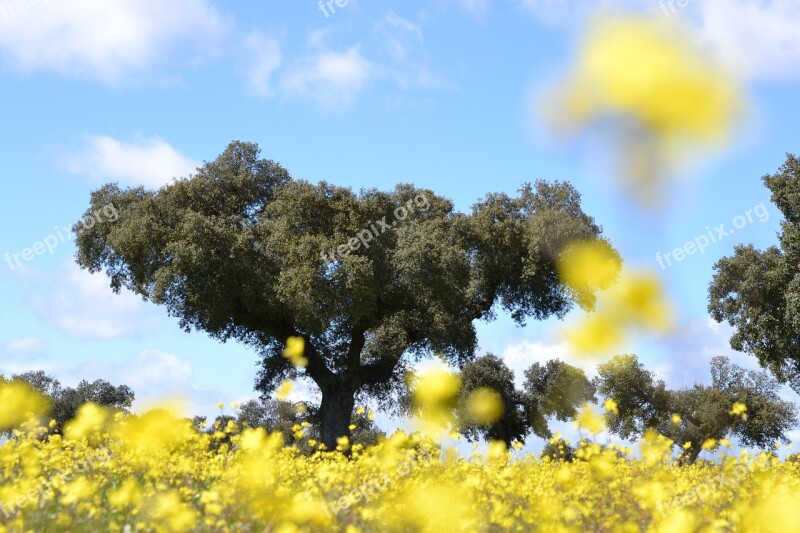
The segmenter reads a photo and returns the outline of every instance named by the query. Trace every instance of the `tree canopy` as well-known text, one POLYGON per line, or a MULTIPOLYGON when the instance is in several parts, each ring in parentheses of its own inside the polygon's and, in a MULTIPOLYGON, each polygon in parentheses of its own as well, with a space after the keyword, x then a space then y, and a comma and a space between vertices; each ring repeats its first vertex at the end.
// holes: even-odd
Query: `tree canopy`
POLYGON ((522 390, 516 390, 513 373, 501 359, 491 354, 487 354, 465 365, 461 372, 462 386, 460 397, 461 412, 472 393, 481 388, 488 388, 499 394, 503 407, 502 414, 498 420, 489 424, 469 422, 469 417, 463 414, 460 418, 463 422, 461 430, 468 440, 474 441, 480 438, 504 441, 508 447, 515 441, 523 441, 531 432, 540 438, 551 438, 548 419, 553 418, 560 421, 571 420, 577 413, 577 407, 586 402, 595 402, 594 387, 582 370, 558 360, 550 360, 542 366, 537 362, 524 372, 526 378, 522 390))
POLYGON ((577 302, 589 309, 593 304, 592 293, 581 294, 561 282, 555 266, 567 243, 600 238, 601 228, 581 210, 579 193, 567 182, 524 184, 517 197, 493 193, 476 203, 469 214, 457 212, 451 200, 405 183, 391 191, 363 190, 357 194, 346 188, 294 179, 278 163, 260 158, 258 145, 233 141, 216 160, 204 163, 192 176, 180 178, 156 191, 108 184, 93 192, 87 213, 111 203, 120 215, 116 221, 104 220, 90 227, 76 224, 77 262, 91 272, 106 271, 113 291, 125 288, 165 308, 187 330, 198 329, 221 341, 236 340, 258 349, 262 362, 256 385, 266 395, 298 370, 281 353, 289 337, 305 338, 305 372, 323 393, 320 408, 322 441, 330 448, 339 436, 347 435, 356 395, 383 400, 401 385, 407 363, 437 353, 459 367, 473 358, 476 346, 475 320, 491 320, 498 309, 505 309, 521 325, 529 318, 562 317, 577 302))
MULTIPOLYGON (((134 390, 125 385, 115 386, 104 380, 96 380, 92 382, 82 379, 76 387, 65 387, 55 378, 40 370, 11 375, 11 381, 23 381, 44 395, 50 402, 50 409, 49 416, 56 424, 50 429, 55 433, 61 433, 66 423, 75 417, 79 408, 86 403, 94 403, 113 410, 126 411, 130 409, 135 398, 134 390)), ((4 377, 0 375, 0 382, 5 381, 4 377)))
POLYGON ((730 342, 732 348, 755 356, 763 367, 770 369, 781 381, 789 382, 795 391, 800 392, 800 160, 787 153, 787 159, 776 174, 763 176, 762 180, 771 193, 771 200, 783 215, 778 245, 760 251, 752 245, 737 245, 733 255, 719 260, 714 267, 715 273, 709 288, 709 312, 716 321, 729 323, 735 330, 730 342))
POLYGON ((648 429, 654 429, 671 439, 685 450, 684 460, 691 463, 698 457, 704 443, 737 436, 744 445, 765 448, 780 440, 788 442, 787 433, 797 422, 797 409, 792 403, 782 400, 779 395, 780 383, 765 371, 748 370, 731 363, 727 357, 714 357, 711 362, 711 385, 696 384, 691 387, 675 390, 668 389, 663 381, 655 379, 653 372, 645 370, 635 355, 618 355, 607 362, 599 365, 596 381, 598 393, 615 401, 618 413, 607 413, 607 423, 610 432, 627 439, 640 436, 648 429))

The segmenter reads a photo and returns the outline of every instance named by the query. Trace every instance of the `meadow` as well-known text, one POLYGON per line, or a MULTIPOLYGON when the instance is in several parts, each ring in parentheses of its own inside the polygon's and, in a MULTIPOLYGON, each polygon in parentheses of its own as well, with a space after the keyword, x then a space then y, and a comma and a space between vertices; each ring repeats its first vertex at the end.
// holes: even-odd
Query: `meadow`
MULTIPOLYGON (((15 405, 17 410, 2 409, 0 421, 6 428, 13 424, 12 438, 0 447, 0 531, 350 531, 665 531, 797 531, 800 525, 796 509, 800 501, 800 463, 764 452, 732 454, 724 441, 714 459, 682 467, 672 454, 673 442, 649 431, 634 450, 582 440, 571 461, 535 456, 497 442, 465 456, 418 433, 397 432, 370 449, 342 440, 339 446, 350 455, 322 450, 304 455, 294 446, 284 446, 281 434, 237 427, 233 422, 210 433, 197 433, 190 421, 163 407, 138 415, 118 414, 88 403, 60 435, 44 436, 48 429, 18 415, 41 404, 32 391, 7 385, 2 392, 4 407, 15 405)), ((577 423, 591 425, 595 421, 584 416, 577 423)))

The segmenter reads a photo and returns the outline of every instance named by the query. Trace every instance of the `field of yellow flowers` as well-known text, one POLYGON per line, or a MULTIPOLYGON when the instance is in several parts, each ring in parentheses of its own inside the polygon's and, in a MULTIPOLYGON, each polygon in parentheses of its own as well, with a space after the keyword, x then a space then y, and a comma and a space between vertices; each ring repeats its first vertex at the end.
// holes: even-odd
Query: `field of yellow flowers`
POLYGON ((418 434, 396 433, 374 448, 351 447, 349 458, 342 454, 318 452, 309 456, 282 445, 281 436, 258 429, 237 430, 232 424, 210 435, 197 433, 189 421, 162 407, 137 415, 112 414, 92 404, 84 405, 62 434, 45 438, 46 428, 37 426, 29 416, 43 407, 41 397, 17 383, 0 386, 0 429, 14 428, 12 438, 0 447, 0 531, 616 531, 800 531, 800 464, 747 453, 686 467, 678 466, 670 454, 672 443, 655 434, 648 434, 635 450, 584 442, 571 463, 540 458, 494 443, 486 451, 465 457, 418 434))

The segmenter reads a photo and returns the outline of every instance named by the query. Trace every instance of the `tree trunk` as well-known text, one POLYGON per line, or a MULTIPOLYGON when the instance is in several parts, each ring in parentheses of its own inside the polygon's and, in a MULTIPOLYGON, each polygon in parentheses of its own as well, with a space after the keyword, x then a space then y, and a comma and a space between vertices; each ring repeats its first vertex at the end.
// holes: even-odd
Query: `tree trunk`
POLYGON ((685 451, 683 456, 679 463, 679 464, 684 465, 690 465, 694 463, 702 450, 701 446, 696 443, 692 443, 692 446, 689 450, 685 451))
POLYGON ((321 428, 321 439, 328 450, 335 450, 337 446, 337 438, 350 435, 349 424, 350 426, 355 400, 355 391, 343 386, 339 385, 324 389, 320 406, 321 428))

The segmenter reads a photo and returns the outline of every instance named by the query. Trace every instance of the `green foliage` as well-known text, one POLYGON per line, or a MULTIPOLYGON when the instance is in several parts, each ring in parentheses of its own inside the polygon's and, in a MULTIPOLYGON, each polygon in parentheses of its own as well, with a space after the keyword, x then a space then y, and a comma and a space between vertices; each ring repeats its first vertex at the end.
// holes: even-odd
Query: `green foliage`
POLYGON ((482 387, 490 388, 499 394, 503 405, 503 413, 500 419, 488 427, 466 422, 461 426, 460 431, 471 441, 476 441, 480 438, 504 441, 508 447, 515 441, 523 441, 530 429, 530 425, 525 416, 524 407, 524 401, 521 393, 515 389, 513 372, 509 369, 501 359, 491 354, 487 354, 465 365, 461 372, 462 386, 459 397, 459 403, 462 412, 459 418, 467 421, 467 416, 463 413, 465 402, 474 391, 482 387))
POLYGON ((93 193, 88 212, 112 203, 120 214, 117 221, 100 221, 91 228, 75 225, 79 264, 93 272, 106 271, 115 291, 126 288, 164 307, 186 329, 199 329, 222 341, 233 339, 256 348, 263 358, 256 389, 267 394, 295 371, 281 353, 288 336, 303 336, 306 341, 307 374, 321 389, 322 438, 329 447, 347 430, 356 395, 391 403, 403 385, 402 378, 408 363, 436 352, 459 367, 473 358, 476 345, 475 319, 492 320, 497 304, 512 314, 516 322, 565 315, 577 299, 589 307, 592 295, 578 295, 561 283, 555 267, 565 245, 574 240, 599 237, 601 230, 580 208, 580 194, 567 183, 524 185, 516 198, 494 193, 473 206, 471 214, 456 213, 451 200, 405 183, 386 193, 371 189, 356 194, 346 188, 295 180, 277 163, 259 158, 259 148, 253 144, 233 141, 217 159, 198 168, 195 174, 154 191, 137 188, 123 190, 109 183, 93 193), (363 234, 364 243, 329 263, 323 256, 357 240, 363 234), (368 243, 364 231, 373 226, 380 229, 368 243), (402 221, 396 213, 402 208, 410 212, 402 221))
POLYGON ((784 216, 779 235, 779 244, 760 251, 752 245, 737 245, 733 255, 720 260, 714 265, 715 274, 709 288, 709 313, 718 322, 726 321, 736 329, 729 342, 733 349, 754 355, 762 366, 769 369, 782 381, 788 381, 796 391, 800 392, 800 160, 787 153, 787 160, 776 174, 762 177, 764 184, 771 192, 771 200, 784 216))
POLYGON ((571 462, 575 456, 576 447, 568 443, 563 439, 555 439, 548 442, 540 453, 541 459, 549 458, 553 461, 558 461, 571 462))
POLYGON ((548 419, 553 418, 563 422, 573 419, 577 414, 577 408, 585 402, 596 402, 594 385, 586 376, 584 371, 559 360, 550 360, 543 365, 535 362, 525 373, 525 382, 523 386, 525 413, 534 434, 543 438, 548 438, 552 436, 548 426, 548 419))
POLYGON ((598 366, 598 376, 595 381, 598 393, 603 397, 612 398, 618 405, 619 415, 608 417, 607 423, 610 431, 625 439, 629 439, 642 434, 647 428, 656 427, 663 419, 669 411, 669 400, 664 381, 656 382, 654 373, 644 369, 635 355, 617 355, 610 360, 598 366))
MULTIPOLYGON (((61 433, 65 423, 74 418, 78 410, 83 404, 91 402, 116 411, 128 411, 135 398, 134 391, 125 385, 115 386, 104 380, 97 380, 90 382, 83 380, 74 388, 70 387, 63 387, 59 381, 43 371, 32 371, 13 375, 10 381, 24 381, 50 399, 51 409, 49 417, 56 421, 55 426, 50 430, 56 433, 61 433)), ((5 379, 0 375, 0 382, 5 379)))
POLYGON ((780 383, 764 371, 746 370, 732 363, 725 357, 714 357, 711 362, 712 384, 707 386, 698 384, 679 390, 668 390, 662 381, 655 382, 653 373, 645 370, 635 355, 622 355, 598 366, 597 389, 602 396, 614 399, 620 414, 607 413, 606 417, 609 431, 623 438, 637 437, 650 428, 656 429, 662 434, 670 438, 679 446, 690 443, 684 457, 687 462, 694 462, 705 440, 738 437, 744 445, 762 448, 769 447, 779 440, 788 442, 787 433, 797 422, 797 409, 792 403, 782 400, 779 395, 780 383), (746 418, 731 413, 732 405, 737 402, 747 405, 746 418), (672 415, 679 415, 680 422, 672 422, 672 415))
POLYGON ((465 401, 474 390, 483 387, 488 387, 496 391, 503 401, 504 409, 502 417, 496 422, 488 426, 464 423, 460 429, 470 442, 480 438, 504 441, 508 447, 515 441, 524 441, 525 437, 532 432, 540 438, 551 438, 548 420, 552 418, 561 421, 571 420, 577 413, 577 407, 586 402, 595 401, 594 386, 582 370, 558 360, 551 360, 544 364, 534 363, 525 373, 526 378, 522 390, 516 389, 512 372, 501 359, 489 353, 464 366, 461 373, 462 387, 459 398, 462 412, 465 401))

